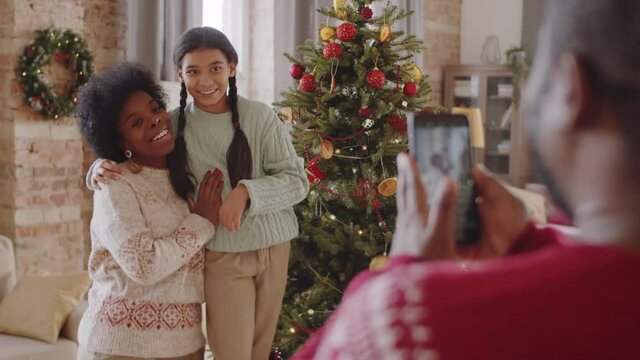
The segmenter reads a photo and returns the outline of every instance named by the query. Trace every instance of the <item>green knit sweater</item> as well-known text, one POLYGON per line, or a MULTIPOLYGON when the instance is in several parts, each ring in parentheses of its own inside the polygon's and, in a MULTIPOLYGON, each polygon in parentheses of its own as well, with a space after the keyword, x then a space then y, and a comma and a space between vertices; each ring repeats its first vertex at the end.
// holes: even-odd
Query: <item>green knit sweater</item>
MULTIPOLYGON (((303 159, 297 156, 286 129, 273 110, 265 104, 239 97, 238 106, 241 127, 247 137, 252 152, 253 168, 252 179, 239 181, 249 190, 250 206, 242 216, 240 229, 235 233, 231 233, 219 225, 214 236, 206 245, 208 249, 226 252, 240 252, 264 248, 290 240, 298 235, 298 224, 292 206, 306 198, 309 186, 305 171, 303 159)), ((207 170, 220 169, 224 175, 223 199, 227 197, 231 189, 227 168, 226 154, 234 134, 230 113, 212 114, 199 109, 193 103, 189 103, 185 110, 186 117, 185 138, 187 146, 189 168, 199 182, 207 170)), ((177 129, 178 108, 170 112, 174 130, 177 129)))

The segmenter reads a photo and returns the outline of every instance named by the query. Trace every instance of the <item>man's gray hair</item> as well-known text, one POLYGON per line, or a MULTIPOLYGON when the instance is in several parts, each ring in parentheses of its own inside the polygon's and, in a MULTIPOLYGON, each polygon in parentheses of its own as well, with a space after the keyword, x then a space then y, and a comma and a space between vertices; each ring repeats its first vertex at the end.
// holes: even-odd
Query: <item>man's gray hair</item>
POLYGON ((612 109, 620 122, 630 153, 630 160, 637 163, 636 174, 640 176, 640 133, 640 0, 547 0, 544 23, 550 52, 550 61, 555 62, 564 53, 572 53, 576 55, 583 66, 596 96, 610 103, 612 109))

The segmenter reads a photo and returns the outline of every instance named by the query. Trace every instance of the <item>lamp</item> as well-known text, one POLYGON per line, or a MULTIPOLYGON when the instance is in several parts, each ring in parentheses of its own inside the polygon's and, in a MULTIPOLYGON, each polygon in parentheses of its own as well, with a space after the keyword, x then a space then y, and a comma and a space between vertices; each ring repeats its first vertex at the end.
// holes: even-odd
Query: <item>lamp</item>
POLYGON ((485 148, 485 143, 484 130, 482 120, 482 116, 480 108, 453 107, 451 113, 454 114, 460 114, 464 115, 468 118, 469 122, 470 136, 470 140, 472 147, 479 148, 485 148))

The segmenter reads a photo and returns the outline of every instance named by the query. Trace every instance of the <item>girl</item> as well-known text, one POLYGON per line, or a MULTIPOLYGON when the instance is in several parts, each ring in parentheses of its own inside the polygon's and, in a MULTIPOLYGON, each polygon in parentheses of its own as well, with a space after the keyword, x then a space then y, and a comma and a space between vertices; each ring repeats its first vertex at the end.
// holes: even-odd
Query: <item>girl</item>
MULTIPOLYGON (((180 107, 171 114, 177 129, 176 151, 177 165, 197 178, 212 166, 223 169, 225 184, 223 190, 224 202, 220 210, 221 227, 206 245, 205 294, 207 305, 207 336, 215 357, 222 360, 267 359, 272 343, 286 283, 290 240, 298 235, 298 225, 292 206, 305 198, 309 187, 302 159, 297 156, 283 125, 271 108, 264 104, 246 99, 237 95, 236 80, 237 53, 224 34, 211 27, 192 28, 181 36, 174 52, 174 60, 182 87, 180 107), (194 98, 193 103, 186 104, 187 92, 194 98)), ((119 169, 112 163, 103 160, 90 180, 103 182, 108 177, 116 178, 119 169)))
POLYGON ((190 214, 186 201, 178 195, 186 196, 193 186, 183 174, 167 170, 175 146, 169 114, 165 111, 162 91, 146 70, 131 64, 123 64, 92 78, 82 90, 77 111, 83 137, 98 156, 126 164, 121 171, 122 180, 105 186, 94 194, 94 210, 91 225, 92 246, 88 267, 93 284, 89 294, 89 306, 82 319, 79 330, 79 359, 84 360, 165 358, 202 360, 205 342, 201 329, 201 303, 204 299, 203 289, 204 245, 213 235, 222 201, 221 195, 222 183, 221 174, 209 172, 203 176, 197 199, 190 214))

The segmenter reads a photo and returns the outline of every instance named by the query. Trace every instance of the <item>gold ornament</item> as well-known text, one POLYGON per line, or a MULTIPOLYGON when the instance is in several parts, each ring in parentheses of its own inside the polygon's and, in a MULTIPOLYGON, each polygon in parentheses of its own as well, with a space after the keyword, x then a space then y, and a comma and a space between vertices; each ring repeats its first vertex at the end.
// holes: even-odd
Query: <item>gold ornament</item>
POLYGON ((323 26, 320 30, 320 39, 325 42, 329 42, 330 41, 334 38, 335 34, 335 32, 333 28, 328 26, 323 26))
POLYGON ((323 140, 320 145, 320 154, 323 159, 328 160, 332 158, 334 154, 334 147, 332 143, 331 142, 327 140, 323 140))
POLYGON ((285 107, 284 109, 283 107, 280 111, 281 116, 280 117, 284 122, 288 124, 292 124, 294 123, 293 116, 293 111, 291 107, 285 107))
POLYGON ((338 17, 338 18, 343 19, 346 17, 346 0, 333 0, 333 7, 335 12, 338 17))
POLYGON ((385 25, 382 26, 380 32, 380 40, 381 42, 385 42, 390 39, 391 33, 391 28, 390 26, 385 24, 385 25))
POLYGON ((390 178, 383 180, 378 186, 378 192, 382 195, 387 197, 392 196, 396 193, 397 189, 397 178, 390 178))
POLYGON ((422 72, 420 68, 416 65, 415 64, 411 64, 408 70, 407 70, 410 75, 415 82, 419 82, 419 81, 423 80, 424 77, 422 72))
POLYGON ((383 270, 386 266, 388 261, 388 257, 385 255, 379 255, 374 257, 371 261, 369 265, 369 270, 374 271, 379 271, 383 270))

